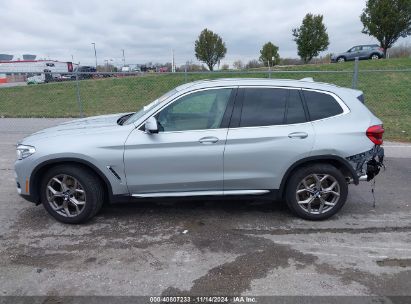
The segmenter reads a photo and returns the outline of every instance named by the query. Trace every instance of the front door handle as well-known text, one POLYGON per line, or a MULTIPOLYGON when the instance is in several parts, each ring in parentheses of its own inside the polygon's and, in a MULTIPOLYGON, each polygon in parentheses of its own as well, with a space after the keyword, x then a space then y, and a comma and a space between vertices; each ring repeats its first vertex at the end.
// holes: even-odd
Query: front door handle
POLYGON ((199 140, 200 143, 205 144, 213 144, 217 142, 218 142, 219 139, 217 137, 207 136, 209 137, 204 137, 200 139, 199 140))
POLYGON ((287 136, 290 138, 298 138, 303 139, 308 137, 308 134, 305 132, 294 132, 292 133, 291 133, 287 136))

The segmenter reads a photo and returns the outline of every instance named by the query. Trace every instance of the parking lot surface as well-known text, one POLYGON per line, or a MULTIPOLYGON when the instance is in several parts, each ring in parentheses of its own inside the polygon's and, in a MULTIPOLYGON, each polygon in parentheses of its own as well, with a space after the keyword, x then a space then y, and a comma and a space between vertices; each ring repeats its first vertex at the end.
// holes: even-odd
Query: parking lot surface
POLYGON ((37 130, 65 120, 59 119, 0 119, 0 295, 9 295, 255 295, 373 295, 382 296, 411 295, 411 201, 410 197, 411 165, 411 146, 406 144, 386 143, 386 170, 376 178, 376 205, 374 209, 370 182, 351 187, 348 201, 341 211, 329 221, 311 222, 292 217, 283 203, 260 203, 249 201, 201 201, 169 203, 164 202, 125 204, 105 207, 90 223, 76 226, 61 224, 49 216, 43 208, 25 201, 16 194, 13 172, 16 141, 37 130))

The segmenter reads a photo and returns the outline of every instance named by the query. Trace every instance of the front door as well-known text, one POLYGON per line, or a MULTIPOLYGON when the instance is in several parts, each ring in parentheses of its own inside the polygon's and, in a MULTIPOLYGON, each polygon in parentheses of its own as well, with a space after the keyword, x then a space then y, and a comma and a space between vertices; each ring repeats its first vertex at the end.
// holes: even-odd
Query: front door
POLYGON ((132 195, 145 197, 183 195, 218 194, 222 194, 223 188, 223 155, 227 132, 227 128, 221 128, 227 107, 234 90, 230 88, 220 88, 191 92, 180 97, 155 114, 159 127, 159 134, 146 134, 142 128, 134 130, 126 141, 124 158, 128 189, 132 195))
POLYGON ((360 59, 361 53, 361 48, 360 46, 356 46, 352 48, 348 54, 347 59, 352 60, 356 58, 357 57, 359 57, 360 59))

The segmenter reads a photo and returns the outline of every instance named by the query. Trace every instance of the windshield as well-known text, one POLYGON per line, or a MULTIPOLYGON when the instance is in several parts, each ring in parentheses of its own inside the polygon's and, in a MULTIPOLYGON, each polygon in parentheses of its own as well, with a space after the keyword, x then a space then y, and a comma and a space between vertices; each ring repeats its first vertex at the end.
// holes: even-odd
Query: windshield
POLYGON ((149 104, 145 106, 141 109, 128 118, 123 124, 123 125, 127 125, 135 122, 139 119, 155 106, 162 102, 169 97, 170 97, 176 93, 177 93, 177 89, 173 89, 160 97, 149 104))

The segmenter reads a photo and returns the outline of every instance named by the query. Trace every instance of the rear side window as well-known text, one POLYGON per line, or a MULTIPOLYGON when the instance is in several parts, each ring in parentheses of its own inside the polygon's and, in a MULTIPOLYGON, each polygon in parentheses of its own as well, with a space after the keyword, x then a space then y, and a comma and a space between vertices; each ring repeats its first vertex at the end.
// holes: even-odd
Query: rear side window
POLYGON ((306 118, 305 113, 302 102, 300 97, 299 90, 289 90, 289 96, 286 113, 286 124, 290 124, 301 123, 306 122, 306 118))
POLYGON ((328 94, 312 91, 307 91, 303 90, 304 97, 306 101, 307 106, 311 121, 312 120, 316 120, 331 117, 343 113, 343 110, 339 104, 335 99, 335 98, 328 94))
POLYGON ((243 105, 240 123, 240 127, 262 126, 277 125, 284 124, 285 118, 286 103, 288 95, 288 90, 284 89, 258 88, 246 88, 244 90, 243 105))

